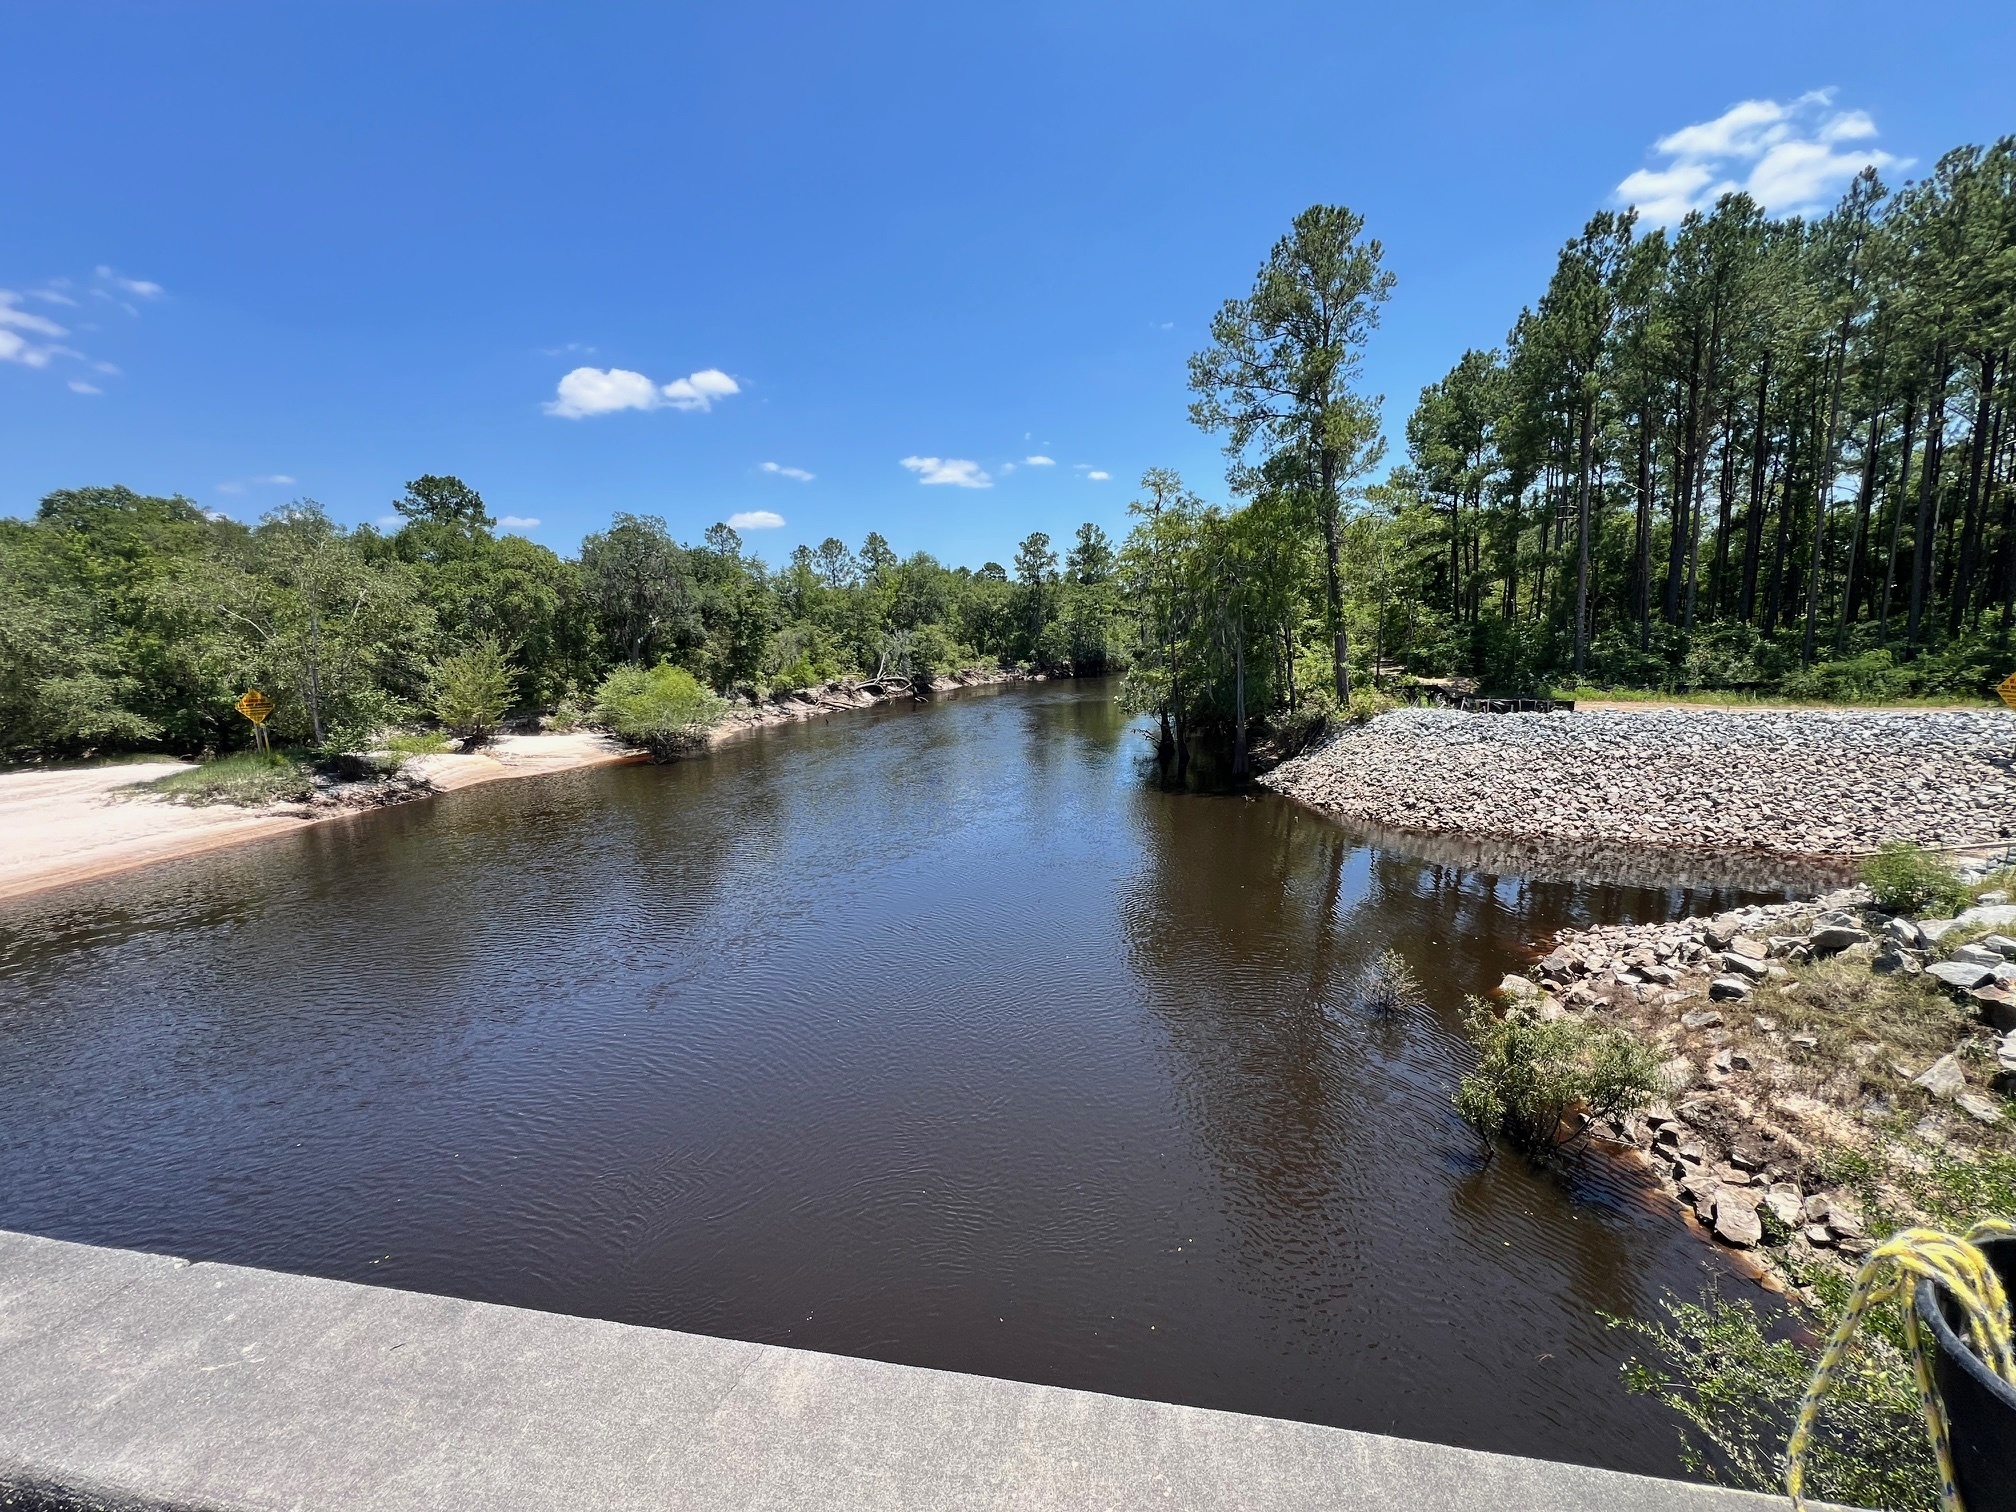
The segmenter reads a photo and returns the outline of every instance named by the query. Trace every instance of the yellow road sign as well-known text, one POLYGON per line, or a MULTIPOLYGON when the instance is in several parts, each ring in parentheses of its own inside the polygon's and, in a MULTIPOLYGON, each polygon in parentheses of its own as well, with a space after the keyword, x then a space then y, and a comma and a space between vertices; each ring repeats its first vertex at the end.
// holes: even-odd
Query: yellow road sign
POLYGON ((2012 709, 2016 709, 2016 673, 2012 673, 2010 677, 2000 684, 1997 691, 2005 703, 2012 709))
POLYGON ((246 692, 235 704, 236 710, 256 725, 263 725, 276 707, 275 702, 256 688, 246 692))

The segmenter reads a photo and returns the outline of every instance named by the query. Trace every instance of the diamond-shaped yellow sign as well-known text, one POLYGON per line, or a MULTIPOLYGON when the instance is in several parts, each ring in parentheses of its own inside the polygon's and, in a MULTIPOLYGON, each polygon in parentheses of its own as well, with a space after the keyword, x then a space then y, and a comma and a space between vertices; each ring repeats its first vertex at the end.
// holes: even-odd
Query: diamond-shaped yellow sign
POLYGON ((256 725, 263 725, 276 707, 275 702, 256 688, 247 692, 233 705, 238 712, 256 725))
POLYGON ((1998 694, 2009 707, 2016 710, 2016 673, 2012 673, 2009 678, 1998 686, 1998 694))

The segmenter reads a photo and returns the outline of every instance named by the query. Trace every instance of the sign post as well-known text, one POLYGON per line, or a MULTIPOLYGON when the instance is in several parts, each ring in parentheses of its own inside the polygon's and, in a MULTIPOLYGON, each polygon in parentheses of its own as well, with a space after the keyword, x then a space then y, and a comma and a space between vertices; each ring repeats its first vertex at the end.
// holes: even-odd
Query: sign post
POLYGON ((276 707, 272 699, 256 688, 247 691, 234 705, 235 709, 253 724, 255 736, 255 749, 270 750, 270 740, 264 728, 265 723, 276 707))

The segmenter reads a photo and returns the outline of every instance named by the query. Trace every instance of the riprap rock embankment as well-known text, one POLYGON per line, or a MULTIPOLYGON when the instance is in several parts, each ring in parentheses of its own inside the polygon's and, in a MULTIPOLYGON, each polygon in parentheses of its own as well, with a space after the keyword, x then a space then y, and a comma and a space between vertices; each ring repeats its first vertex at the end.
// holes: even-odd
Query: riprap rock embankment
POLYGON ((1437 709, 1401 709, 1341 730, 1261 779, 1269 787, 1341 818, 1419 831, 1679 846, 1749 848, 1807 856, 1856 855, 1894 838, 1940 848, 1982 845, 2016 837, 2016 715, 1994 712, 1656 710, 1488 715, 1437 709))

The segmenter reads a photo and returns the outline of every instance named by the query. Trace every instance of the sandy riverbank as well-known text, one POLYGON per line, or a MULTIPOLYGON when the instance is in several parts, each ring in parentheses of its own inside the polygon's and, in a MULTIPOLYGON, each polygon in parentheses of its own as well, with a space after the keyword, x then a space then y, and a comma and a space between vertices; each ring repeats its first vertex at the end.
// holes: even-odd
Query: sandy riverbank
POLYGON ((191 764, 170 760, 71 770, 0 773, 0 899, 16 897, 295 830, 305 825, 349 818, 390 801, 400 801, 495 781, 636 759, 633 753, 596 733, 507 736, 478 753, 426 756, 409 762, 394 785, 355 784, 312 802, 277 804, 251 809, 225 804, 194 806, 164 801, 135 791, 136 785, 188 768, 191 764))
MULTIPOLYGON (((191 763, 169 760, 70 770, 0 773, 0 901, 296 830, 306 825, 348 819, 370 810, 496 781, 648 759, 598 731, 506 735, 477 751, 410 758, 393 779, 335 785, 317 793, 314 801, 248 808, 225 804, 195 806, 165 801, 135 790, 138 784, 190 768, 191 763)), ((755 704, 736 704, 710 733, 710 746, 767 729, 864 709, 912 696, 900 679, 884 684, 829 683, 755 704)), ((933 694, 953 693, 967 687, 1024 679, 1020 673, 969 672, 935 680, 933 694)))

